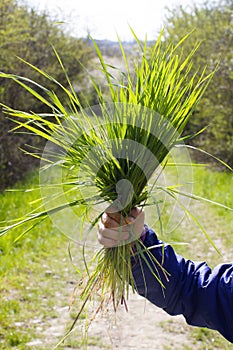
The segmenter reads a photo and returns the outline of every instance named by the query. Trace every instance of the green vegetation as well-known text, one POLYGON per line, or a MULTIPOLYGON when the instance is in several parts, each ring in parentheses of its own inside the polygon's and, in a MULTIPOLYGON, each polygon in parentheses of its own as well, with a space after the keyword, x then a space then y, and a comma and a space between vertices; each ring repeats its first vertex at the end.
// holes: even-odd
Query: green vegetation
MULTIPOLYGON (((174 231, 162 238, 167 241, 182 242, 190 243, 190 245, 178 246, 175 249, 187 258, 197 260, 207 260, 212 266, 218 263, 231 259, 233 243, 233 238, 231 233, 232 219, 232 211, 225 208, 214 205, 211 201, 221 203, 229 208, 233 208, 233 198, 232 193, 233 177, 232 173, 225 172, 215 172, 210 168, 196 167, 192 169, 193 171, 193 194, 211 200, 209 202, 198 200, 193 200, 190 202, 189 209, 195 216, 207 231, 221 254, 220 256, 211 246, 201 231, 200 227, 191 220, 185 217, 180 226, 174 231), (202 233, 201 241, 199 243, 198 239, 202 233), (198 244, 198 250, 194 249, 198 244), (206 244, 202 244, 204 240, 206 244)), ((169 218, 169 207, 164 215, 164 222, 169 218)))
MULTIPOLYGON (((202 134, 192 140, 192 144, 204 149, 210 153, 222 159, 230 165, 233 166, 233 74, 232 65, 233 53, 232 49, 233 45, 232 18, 232 0, 208 0, 196 6, 194 2, 190 8, 177 7, 169 12, 167 18, 165 25, 166 38, 174 43, 178 42, 186 33, 191 32, 190 40, 186 41, 182 47, 183 52, 189 52, 190 48, 197 42, 201 42, 200 49, 193 59, 193 71, 206 64, 208 70, 212 71, 214 67, 218 64, 218 69, 204 97, 200 103, 195 113, 195 117, 191 119, 187 131, 189 133, 195 133, 203 128, 208 127, 202 134)), ((191 69, 191 75, 194 73, 191 69)))
MULTIPOLYGON (((90 47, 86 39, 78 39, 68 35, 56 21, 56 19, 51 19, 47 13, 38 14, 34 10, 22 5, 19 5, 17 0, 2 0, 0 4, 0 70, 6 73, 18 74, 29 77, 33 80, 37 80, 38 74, 23 63, 18 57, 27 60, 31 63, 36 65, 61 82, 65 84, 65 78, 58 67, 58 63, 54 54, 52 45, 54 45, 62 57, 68 74, 76 86, 77 91, 81 100, 87 99, 90 103, 94 103, 94 96, 88 89, 84 83, 86 78, 81 66, 83 64, 88 65, 93 54, 93 50, 90 47), (85 85, 85 98, 82 92, 85 85)), ((20 133, 16 134, 8 133, 13 126, 12 122, 6 117, 0 108, 0 190, 8 187, 21 178, 31 169, 37 164, 36 160, 23 154, 18 148, 25 147, 25 144, 36 147, 42 147, 44 141, 29 134, 24 134, 20 133)), ((11 107, 26 110, 33 110, 42 113, 49 111, 40 101, 34 99, 21 88, 12 81, 7 81, 0 78, 0 101, 10 105, 11 107)), ((47 82, 47 87, 57 92, 57 85, 47 82)), ((60 97, 66 104, 65 97, 60 92, 60 97)), ((41 76, 40 83, 43 84, 45 82, 41 76)))
MULTIPOLYGON (((33 349, 49 349, 56 345, 72 322, 72 316, 69 312, 68 306, 71 293, 80 277, 71 264, 68 253, 69 239, 52 227, 51 222, 47 221, 31 231, 29 235, 12 245, 19 232, 12 232, 0 239, 0 293, 1 297, 0 310, 0 350, 15 348, 24 350, 33 349)), ((31 210, 34 202, 38 197, 38 193, 32 189, 38 184, 38 176, 33 174, 29 176, 25 183, 18 183, 16 187, 21 190, 14 192, 6 192, 0 195, 0 221, 8 217, 14 217, 16 212, 20 213, 31 210)), ((71 336, 65 343, 67 347, 75 348, 83 343, 82 327, 80 326, 73 337, 71 336)), ((83 270, 81 247, 72 245, 72 253, 76 264, 83 270)), ((101 344, 100 340, 96 337, 90 337, 87 344, 101 344)))
MULTIPOLYGON (((193 4, 188 10, 181 7, 169 10, 165 24, 165 31, 166 41, 177 43, 187 32, 193 32, 189 40, 183 43, 184 52, 189 52, 197 41, 201 41, 201 46, 193 58, 194 63, 193 68, 195 70, 206 65, 210 71, 219 63, 218 70, 198 108, 195 116, 188 124, 187 133, 193 133, 207 126, 206 130, 189 142, 206 150, 222 159, 230 165, 233 159, 232 140, 233 121, 232 116, 232 49, 232 0, 211 1, 198 5, 193 4)), ((18 0, 2 0, 0 6, 0 38, 0 53, 1 69, 6 73, 14 73, 30 77, 32 80, 36 80, 38 76, 36 72, 25 66, 17 57, 21 57, 57 78, 61 83, 65 84, 65 78, 58 69, 51 45, 55 46, 62 58, 69 76, 75 85, 81 100, 88 99, 88 103, 95 104, 97 97, 93 91, 87 91, 87 84, 85 84, 85 99, 82 94, 83 84, 86 78, 79 62, 86 66, 94 55, 89 41, 72 37, 67 34, 60 23, 46 13, 38 13, 21 4, 18 0)), ((12 127, 12 123, 0 111, 0 190, 11 185, 26 174, 26 173, 39 162, 23 154, 18 148, 27 144, 41 147, 41 139, 28 134, 12 134, 8 132, 12 127)), ((13 83, 7 82, 1 79, 0 100, 14 108, 46 112, 47 108, 13 83)), ((58 90, 55 85, 49 84, 48 88, 58 90)), ((135 46, 131 46, 129 51, 134 51, 135 46)), ((109 51, 106 47, 102 50, 109 51)), ((197 158, 202 159, 203 155, 197 158)))

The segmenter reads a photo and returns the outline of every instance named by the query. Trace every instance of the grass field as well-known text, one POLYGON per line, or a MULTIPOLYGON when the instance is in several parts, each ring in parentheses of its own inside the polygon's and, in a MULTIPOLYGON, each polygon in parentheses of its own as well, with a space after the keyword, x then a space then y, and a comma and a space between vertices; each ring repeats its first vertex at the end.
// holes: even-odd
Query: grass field
MULTIPOLYGON (((80 277, 70 261, 68 250, 69 240, 51 225, 50 221, 45 221, 12 246, 12 242, 20 232, 16 230, 12 233, 0 238, 0 294, 1 298, 0 309, 0 349, 34 349, 38 350, 51 349, 64 334, 64 329, 70 326, 78 306, 77 302, 71 313, 67 313, 70 295, 80 277)), ((187 258, 205 260, 212 266, 223 261, 231 259, 233 255, 232 212, 216 206, 195 200, 190 205, 191 210, 195 212, 196 216, 220 251, 222 256, 218 254, 196 224, 189 218, 184 218, 180 226, 171 232, 163 235, 163 239, 170 242, 187 242, 188 245, 177 245, 176 249, 187 258)), ((233 207, 233 196, 232 192, 233 178, 232 174, 215 172, 202 168, 194 168, 194 193, 233 207)), ((37 175, 33 174, 24 182, 16 185, 22 191, 8 192, 0 195, 0 221, 17 217, 39 204, 34 202, 38 195, 37 191, 29 191, 38 181, 37 175)), ((203 347, 197 349, 231 349, 230 345, 214 332, 198 329, 190 328, 190 337, 194 345, 202 343, 203 347), (216 343, 211 342, 214 336, 216 343)), ((77 331, 58 349, 83 349, 81 333, 77 331)), ((79 269, 83 270, 81 247, 71 244, 71 249, 75 264, 79 269)), ((88 341, 89 346, 96 349, 106 349, 101 338, 90 334, 88 341)), ((145 211, 149 222, 154 214, 154 208, 150 207, 145 211)), ((169 217, 169 206, 164 211, 164 222, 169 217)), ((163 324, 164 329, 168 329, 171 325, 163 324)), ((157 222, 154 229, 159 230, 157 222)))

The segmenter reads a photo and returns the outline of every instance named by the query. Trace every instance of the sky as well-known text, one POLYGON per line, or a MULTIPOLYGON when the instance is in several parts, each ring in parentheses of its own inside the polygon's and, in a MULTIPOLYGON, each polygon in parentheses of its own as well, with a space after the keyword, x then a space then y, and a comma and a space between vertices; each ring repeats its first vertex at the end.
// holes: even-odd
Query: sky
MULTIPOLYGON (((46 10, 58 20, 65 22, 65 26, 75 35, 80 36, 86 36, 88 32, 96 39, 102 39, 117 40, 116 32, 120 36, 121 40, 132 40, 132 35, 129 29, 129 24, 133 28, 139 38, 144 39, 146 34, 149 41, 156 37, 158 31, 162 29, 166 11, 165 8, 166 6, 170 8, 181 5, 187 8, 194 0, 118 0, 114 1, 108 0, 100 0, 96 1, 90 0, 24 0, 28 5, 33 7, 38 10, 46 10)), ((200 3, 202 0, 194 1, 200 3)))

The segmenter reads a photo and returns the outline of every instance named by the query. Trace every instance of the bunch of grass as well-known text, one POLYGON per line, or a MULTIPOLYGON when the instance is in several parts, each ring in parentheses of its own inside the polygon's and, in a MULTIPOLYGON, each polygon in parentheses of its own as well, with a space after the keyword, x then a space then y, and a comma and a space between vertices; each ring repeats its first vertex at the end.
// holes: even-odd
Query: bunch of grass
MULTIPOLYGON (((145 206, 151 193, 147 184, 159 166, 165 167, 167 157, 171 149, 182 140, 182 132, 211 80, 213 73, 206 75, 204 69, 190 77, 192 58, 198 48, 198 43, 189 54, 178 56, 177 49, 188 36, 176 45, 165 45, 160 35, 154 46, 148 46, 146 41, 142 43, 132 30, 139 54, 132 67, 119 38, 119 44, 125 65, 125 72, 120 72, 122 79, 115 80, 109 70, 109 65, 105 62, 97 44, 93 41, 108 88, 108 96, 96 82, 94 78, 90 77, 99 99, 99 107, 84 110, 67 75, 68 87, 64 87, 50 75, 29 63, 24 62, 45 77, 59 86, 67 96, 65 103, 52 91, 27 78, 14 75, 1 73, 1 77, 13 80, 50 108, 52 113, 45 115, 20 111, 4 105, 5 111, 17 125, 15 129, 25 128, 31 133, 41 136, 57 148, 47 147, 41 157, 35 150, 30 151, 31 156, 40 157, 45 161, 47 169, 60 166, 65 173, 62 184, 66 201, 58 204, 47 203, 46 210, 40 210, 30 213, 6 226, 0 230, 1 236, 16 227, 32 222, 32 226, 23 231, 22 236, 42 220, 68 208, 80 208, 81 216, 87 217, 87 214, 95 204, 102 204, 105 210, 110 204, 125 218, 135 206, 145 206)), ((139 262, 146 261, 154 276, 160 281, 157 268, 158 264, 140 240, 136 239, 132 230, 130 240, 113 248, 101 248, 91 261, 97 263, 89 274, 81 295, 83 302, 73 327, 88 300, 98 292, 101 296, 100 309, 112 299, 115 310, 119 303, 126 303, 130 285, 135 289, 132 273, 132 257, 137 258, 139 262), (151 261, 155 269, 151 268, 151 261)), ((94 227, 102 213, 92 219, 90 227, 94 227)), ((60 57, 54 49, 62 69, 66 73, 60 57)), ((59 193, 54 200, 58 201, 59 193)))

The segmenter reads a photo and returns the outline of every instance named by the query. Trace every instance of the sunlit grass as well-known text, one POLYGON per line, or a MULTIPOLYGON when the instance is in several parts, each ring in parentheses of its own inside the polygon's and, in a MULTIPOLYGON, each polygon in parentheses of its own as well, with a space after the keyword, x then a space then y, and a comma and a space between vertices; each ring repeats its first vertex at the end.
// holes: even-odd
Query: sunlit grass
MULTIPOLYGON (((12 245, 12 243, 21 232, 19 228, 0 238, 0 293, 1 297, 0 310, 0 349, 7 349, 16 348, 20 350, 26 350, 32 347, 26 344, 42 337, 41 344, 48 341, 43 336, 50 319, 58 316, 56 310, 63 302, 67 309, 68 316, 69 290, 67 293, 66 286, 67 280, 71 280, 75 284, 77 276, 69 262, 68 251, 68 239, 53 228, 49 220, 33 230, 21 240, 12 245), (55 296, 58 291, 61 296, 59 299, 55 296)), ((15 217, 15 212, 19 215, 31 210, 33 205, 30 203, 37 199, 38 195, 37 191, 29 191, 29 189, 38 185, 38 175, 34 174, 30 174, 27 181, 15 184, 15 192, 7 191, 3 194, 0 194, 0 220, 15 217)), ((55 337, 52 341, 52 346, 60 339, 55 337)), ((34 348, 39 349, 36 345, 34 348)))
MULTIPOLYGON (((165 241, 174 242, 187 243, 184 245, 174 245, 175 250, 189 259, 198 260, 204 260, 212 267, 220 263, 231 261, 233 252, 233 239, 231 231, 233 216, 232 211, 209 202, 197 200, 192 200, 189 205, 189 208, 202 225, 218 249, 219 253, 211 246, 200 228, 191 220, 185 215, 182 221, 176 229, 162 236, 165 241)), ((210 166, 192 167, 193 175, 192 194, 221 203, 229 208, 233 208, 233 199, 232 192, 233 180, 232 173, 215 171, 210 166)), ((163 218, 165 222, 169 219, 169 205, 164 209, 163 218)), ((174 176, 172 171, 169 176, 174 176)), ((155 230, 159 230, 159 227, 155 227, 155 230)))

